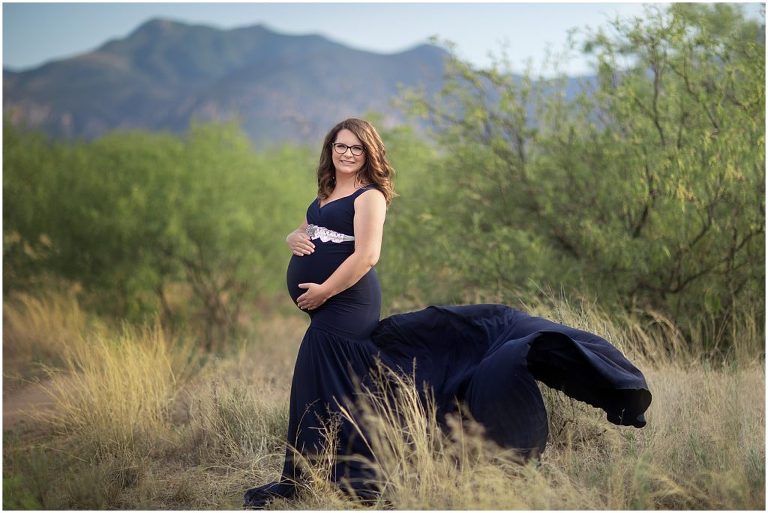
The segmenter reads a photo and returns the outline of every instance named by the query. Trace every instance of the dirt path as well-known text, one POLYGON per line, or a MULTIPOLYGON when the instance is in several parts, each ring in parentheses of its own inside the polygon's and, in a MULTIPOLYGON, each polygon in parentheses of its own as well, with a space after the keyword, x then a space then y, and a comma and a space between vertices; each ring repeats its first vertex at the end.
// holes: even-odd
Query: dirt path
POLYGON ((47 391, 53 383, 49 378, 38 383, 30 383, 19 386, 3 386, 3 431, 18 429, 26 425, 39 422, 33 417, 53 410, 55 405, 53 399, 47 391))

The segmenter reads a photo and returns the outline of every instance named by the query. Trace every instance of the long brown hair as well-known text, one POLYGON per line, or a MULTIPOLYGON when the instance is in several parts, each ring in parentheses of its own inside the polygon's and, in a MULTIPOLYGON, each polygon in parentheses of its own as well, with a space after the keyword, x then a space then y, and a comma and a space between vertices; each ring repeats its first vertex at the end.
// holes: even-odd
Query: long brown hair
POLYGON ((335 187, 335 168, 332 160, 331 145, 335 140, 338 132, 344 129, 350 130, 362 143, 364 149, 365 163, 358 173, 359 181, 372 184, 384 194, 388 206, 396 195, 392 182, 395 171, 387 160, 384 145, 379 135, 373 126, 365 120, 354 118, 349 118, 339 123, 330 130, 324 140, 317 172, 318 182, 318 196, 322 199, 327 199, 335 187))

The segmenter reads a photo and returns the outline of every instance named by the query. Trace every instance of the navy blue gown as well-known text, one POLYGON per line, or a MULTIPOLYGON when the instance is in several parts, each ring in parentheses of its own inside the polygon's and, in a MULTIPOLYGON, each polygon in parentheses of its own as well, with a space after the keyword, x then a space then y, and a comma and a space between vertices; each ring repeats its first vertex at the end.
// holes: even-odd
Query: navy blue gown
MULTIPOLYGON (((286 454, 280 480, 245 491, 245 507, 259 508, 275 497, 292 498, 302 477, 292 447, 308 459, 322 451, 323 442, 321 428, 335 418, 338 428, 338 454, 371 457, 370 451, 354 428, 339 416, 340 405, 354 412, 354 399, 359 382, 367 383, 377 360, 397 371, 414 376, 420 389, 425 382, 433 393, 440 423, 462 403, 473 418, 484 425, 488 437, 503 446, 516 449, 524 458, 543 452, 548 434, 547 414, 536 380, 603 410, 612 423, 641 427, 645 425, 644 413, 652 400, 643 374, 612 345, 596 335, 525 314, 504 305, 433 306, 420 311, 395 315, 379 321, 381 295, 376 270, 372 269, 353 286, 326 301, 320 308, 308 312, 312 320, 299 348, 292 381, 286 454)), ((287 270, 287 287, 294 302, 303 292, 298 283, 323 283, 354 250, 353 234, 354 200, 371 186, 320 206, 317 199, 307 209, 307 220, 316 250, 310 255, 292 257, 287 270)), ((377 492, 373 471, 355 460, 341 458, 335 464, 329 478, 347 492, 363 498, 373 498, 377 492)))

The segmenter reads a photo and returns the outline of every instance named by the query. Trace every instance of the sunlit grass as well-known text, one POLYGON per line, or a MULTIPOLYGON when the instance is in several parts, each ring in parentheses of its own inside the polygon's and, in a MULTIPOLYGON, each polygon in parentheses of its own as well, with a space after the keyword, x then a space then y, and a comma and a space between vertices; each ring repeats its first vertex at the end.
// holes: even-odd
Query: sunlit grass
POLYGON ((520 464, 514 452, 502 449, 483 439, 479 427, 454 422, 450 433, 443 433, 437 426, 432 405, 423 406, 411 381, 400 376, 388 376, 396 382, 396 396, 371 391, 362 423, 375 456, 371 463, 377 471, 384 500, 396 509, 575 509, 761 509, 764 502, 763 366, 755 364, 736 371, 695 369, 683 371, 675 367, 654 368, 647 373, 655 399, 648 413, 648 426, 641 430, 609 424, 602 412, 552 390, 544 390, 552 431, 548 447, 540 460, 520 464))
MULTIPOLYGON (((482 438, 479 426, 451 421, 448 433, 438 429, 432 405, 422 403, 407 376, 389 376, 396 384, 396 395, 372 392, 363 417, 355 417, 375 454, 372 463, 382 494, 380 502, 365 505, 340 495, 327 481, 331 458, 306 463, 310 478, 295 501, 274 501, 272 509, 762 509, 765 503, 764 402, 764 366, 760 327, 744 315, 739 346, 726 360, 703 359, 689 340, 678 339, 673 324, 647 313, 612 318, 592 304, 554 300, 525 306, 532 313, 602 335, 620 347, 644 372, 654 396, 645 429, 613 426, 603 412, 541 386, 550 416, 550 440, 541 460, 520 464, 512 451, 501 450, 482 438)), ((115 328, 87 319, 71 298, 27 296, 23 302, 6 303, 6 338, 21 369, 22 356, 48 364, 54 378, 48 385, 57 403, 53 416, 39 419, 34 433, 6 427, 4 458, 4 506, 25 509, 239 509, 244 489, 276 479, 282 466, 292 368, 307 319, 297 316, 267 318, 227 353, 203 357, 190 336, 170 335, 155 325, 115 328)), ((334 444, 332 430, 328 434, 329 454, 334 444)))
POLYGON ((90 322, 74 297, 69 294, 47 292, 36 295, 17 292, 3 302, 3 342, 4 376, 20 379, 42 375, 42 365, 59 366, 63 363, 62 357, 85 332, 90 322))
POLYGON ((171 408, 188 360, 182 356, 188 348, 181 347, 175 353, 171 342, 159 326, 136 328, 125 326, 119 334, 97 331, 73 343, 64 354, 66 379, 54 379, 51 390, 56 406, 56 413, 51 420, 56 432, 76 436, 83 445, 83 451, 91 451, 101 461, 112 455, 142 455, 150 453, 156 435, 167 431, 171 408))

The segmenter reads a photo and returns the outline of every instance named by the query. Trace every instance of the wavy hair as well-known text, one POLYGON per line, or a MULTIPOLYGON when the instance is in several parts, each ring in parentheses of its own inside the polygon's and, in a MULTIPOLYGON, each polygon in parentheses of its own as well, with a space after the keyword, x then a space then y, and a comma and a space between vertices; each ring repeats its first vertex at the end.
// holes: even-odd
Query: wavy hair
POLYGON ((349 118, 339 123, 330 130, 324 140, 317 171, 318 187, 318 196, 322 199, 327 199, 335 187, 335 168, 333 164, 331 143, 335 142, 338 132, 344 129, 350 130, 362 143, 364 149, 365 163, 358 173, 359 181, 372 184, 383 193, 388 206, 396 195, 392 182, 395 171, 386 158, 386 152, 382 140, 373 126, 365 120, 354 118, 349 118))

